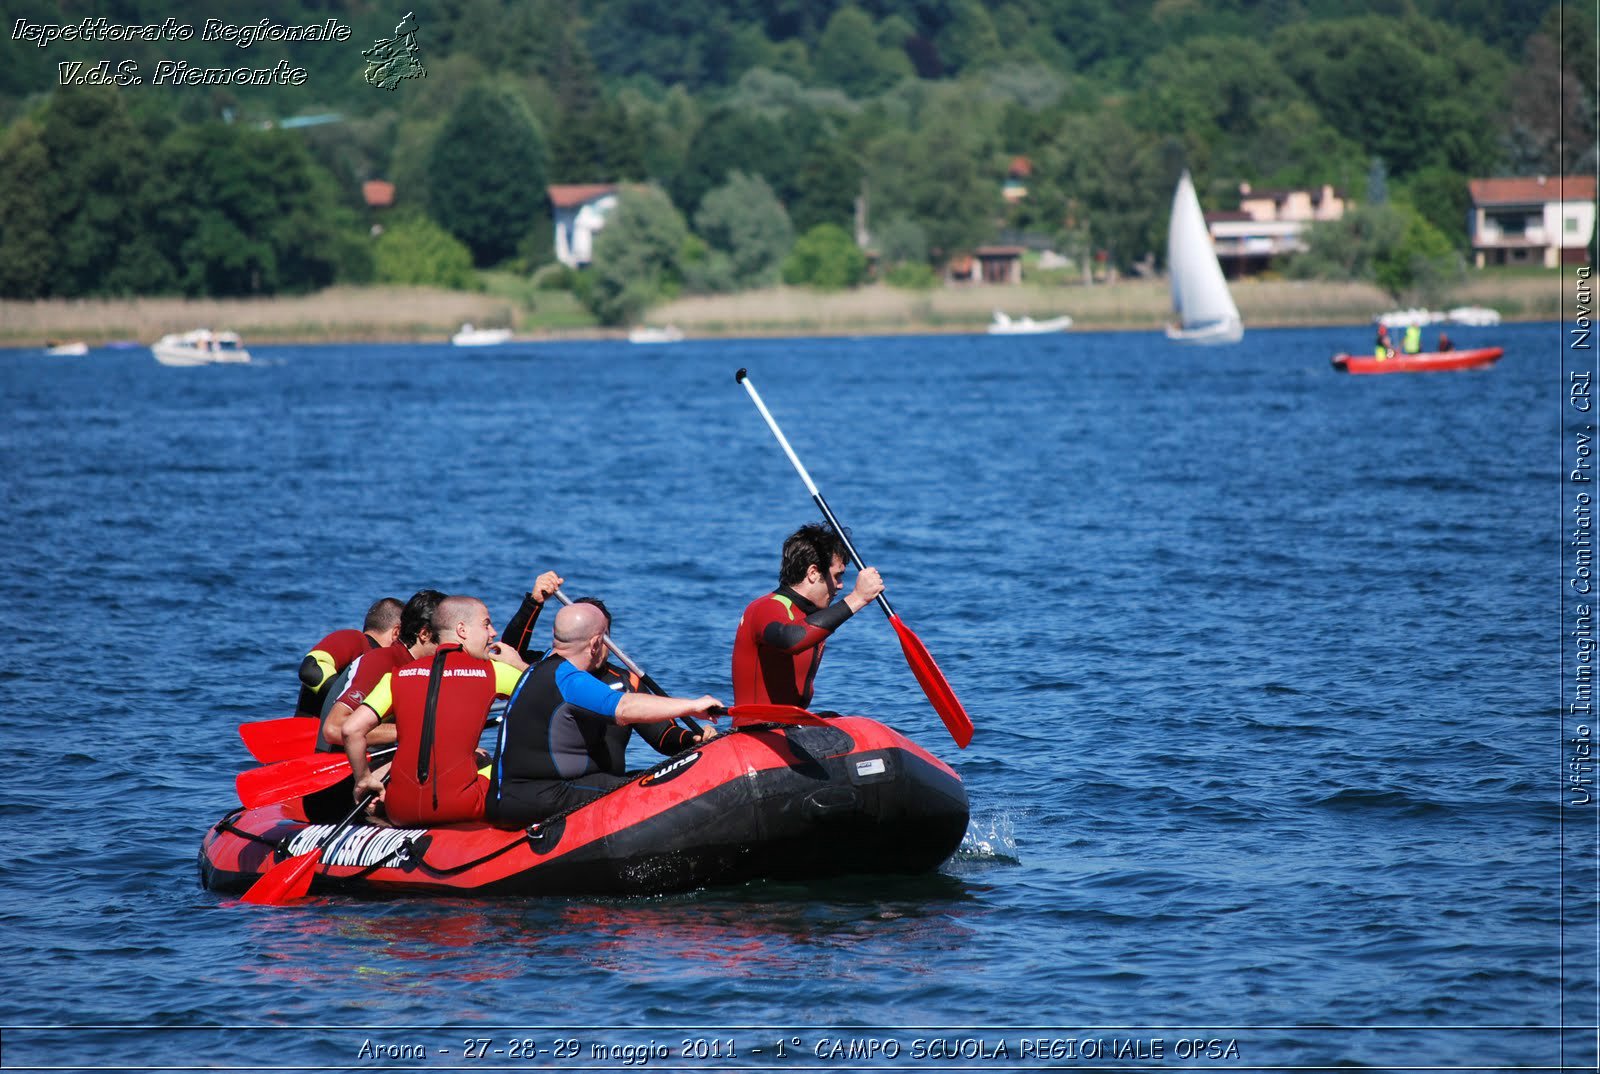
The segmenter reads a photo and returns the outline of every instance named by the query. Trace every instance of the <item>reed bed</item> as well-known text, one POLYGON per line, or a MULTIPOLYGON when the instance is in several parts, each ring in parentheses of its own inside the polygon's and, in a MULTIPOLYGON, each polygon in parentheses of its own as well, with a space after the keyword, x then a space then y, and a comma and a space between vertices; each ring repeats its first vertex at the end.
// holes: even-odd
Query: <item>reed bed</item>
MULTIPOLYGON (((305 296, 225 300, 162 298, 87 300, 0 301, 0 344, 37 346, 49 339, 82 339, 93 344, 125 339, 151 343, 161 335, 203 326, 238 331, 247 343, 352 340, 441 340, 465 323, 511 327, 527 334, 570 337, 616 336, 620 331, 582 324, 582 311, 565 295, 566 306, 544 297, 533 311, 510 296, 407 287, 340 287, 305 296)), ((727 295, 685 297, 651 309, 644 319, 654 324, 673 324, 692 335, 830 335, 982 331, 996 310, 1041 319, 1070 313, 1078 330, 1158 330, 1170 318, 1166 281, 1137 279, 1098 285, 973 285, 910 292, 878 284, 835 294, 785 287, 727 295)), ((1396 304, 1381 291, 1367 284, 1253 279, 1233 284, 1233 293, 1247 326, 1363 324, 1396 304)), ((1441 305, 1485 305, 1499 310, 1507 319, 1560 319, 1562 313, 1563 277, 1550 275, 1470 275, 1441 305)))

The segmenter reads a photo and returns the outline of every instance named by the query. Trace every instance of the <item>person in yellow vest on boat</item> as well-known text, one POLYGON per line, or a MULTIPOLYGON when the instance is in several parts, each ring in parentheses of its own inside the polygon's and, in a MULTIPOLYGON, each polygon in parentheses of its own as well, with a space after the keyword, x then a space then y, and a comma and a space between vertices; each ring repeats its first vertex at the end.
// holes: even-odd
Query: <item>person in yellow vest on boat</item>
POLYGON ((1406 326, 1403 336, 1402 349, 1405 354, 1415 354, 1420 352, 1422 335, 1420 323, 1406 326))
POLYGON ((1393 357, 1394 349, 1388 333, 1387 326, 1380 322, 1378 326, 1374 353, 1376 360, 1383 361, 1393 357))

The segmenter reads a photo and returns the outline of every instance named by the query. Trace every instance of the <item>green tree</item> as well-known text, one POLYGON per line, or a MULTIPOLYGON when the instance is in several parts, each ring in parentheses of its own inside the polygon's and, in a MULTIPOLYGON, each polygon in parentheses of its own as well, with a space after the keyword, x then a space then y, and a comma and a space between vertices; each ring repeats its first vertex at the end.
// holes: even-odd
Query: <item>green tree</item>
POLYGON ((479 85, 466 94, 436 138, 428 159, 428 214, 469 247, 478 266, 493 265, 513 255, 536 219, 547 208, 546 149, 537 125, 519 101, 487 85, 479 85))
POLYGON ((1334 128, 1390 163, 1399 178, 1434 162, 1464 173, 1492 167, 1498 158, 1494 127, 1485 117, 1502 114, 1509 65, 1504 57, 1456 28, 1418 17, 1399 19, 1365 16, 1346 19, 1297 22, 1274 33, 1271 48, 1279 63, 1334 128))
POLYGON ((937 41, 941 59, 947 68, 957 71, 971 71, 996 64, 1003 58, 1003 52, 995 26, 983 4, 976 0, 955 0, 949 6, 950 17, 938 35, 937 41))
POLYGON ((394 217, 384 228, 374 245, 375 276, 381 282, 468 290, 478 288, 478 279, 473 269, 471 253, 465 245, 420 212, 394 217))
POLYGON ((364 278, 370 274, 370 258, 352 211, 343 205, 333 182, 293 132, 247 130, 235 125, 212 123, 178 128, 160 146, 167 176, 157 209, 168 248, 176 250, 173 261, 184 269, 176 282, 186 293, 197 295, 242 295, 313 290, 343 278, 364 278))
POLYGON ((55 245, 51 232, 51 215, 46 192, 39 178, 49 173, 49 155, 37 125, 25 119, 15 124, 0 141, 0 296, 28 299, 44 296, 48 291, 52 274, 55 245))
POLYGON ((827 85, 837 86, 853 97, 867 97, 882 91, 913 74, 910 62, 903 51, 880 43, 878 29, 871 17, 859 8, 848 4, 833 13, 814 49, 813 66, 817 79, 827 85))
POLYGON ((683 280, 683 260, 690 237, 686 223, 665 192, 655 187, 623 189, 603 228, 596 237, 585 298, 592 312, 605 324, 623 324, 635 319, 653 302, 675 293, 683 280))
POLYGON ((1307 239, 1308 250, 1290 263, 1290 274, 1304 278, 1369 281, 1383 288, 1396 302, 1411 299, 1432 303, 1438 301, 1447 286, 1461 277, 1462 260, 1447 238, 1407 204, 1394 202, 1349 208, 1340 220, 1320 222, 1312 226, 1307 239))
POLYGON ((776 282, 780 264, 793 245, 794 233, 788 214, 764 179, 733 172, 725 184, 709 192, 703 200, 694 220, 696 232, 711 248, 727 255, 734 280, 744 287, 764 286, 776 282))
POLYGON ((867 268, 866 256, 843 229, 831 224, 822 224, 812 229, 801 237, 783 263, 782 274, 784 282, 793 285, 804 285, 823 290, 840 290, 857 286, 864 280, 867 268))
POLYGON ((161 256, 150 228, 153 211, 149 191, 156 178, 151 145, 129 114, 122 96, 113 88, 65 89, 54 94, 43 110, 41 136, 49 157, 49 169, 35 180, 43 190, 52 213, 51 231, 57 250, 47 293, 72 296, 166 290, 172 286, 172 265, 161 256))

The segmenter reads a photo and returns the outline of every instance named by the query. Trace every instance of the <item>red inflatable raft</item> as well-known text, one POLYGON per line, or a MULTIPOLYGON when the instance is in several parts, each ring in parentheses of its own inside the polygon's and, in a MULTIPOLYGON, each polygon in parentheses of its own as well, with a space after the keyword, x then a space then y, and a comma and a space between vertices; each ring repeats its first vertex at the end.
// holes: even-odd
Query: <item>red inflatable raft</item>
POLYGON ((1499 347, 1482 348, 1408 354, 1396 353, 1393 357, 1379 360, 1374 354, 1360 355, 1338 354, 1330 360, 1337 371, 1355 374, 1371 374, 1455 370, 1490 365, 1502 356, 1504 350, 1499 347))
MULTIPOLYGON (((949 766, 890 728, 862 716, 840 716, 819 725, 764 725, 732 731, 662 763, 622 787, 575 811, 525 829, 507 830, 476 822, 421 830, 355 825, 324 851, 311 891, 472 895, 648 895, 758 879, 808 879, 858 873, 916 873, 934 870, 958 848, 967 828, 969 806, 961 779, 949 766)), ((204 836, 199 858, 201 883, 214 890, 244 891, 273 864, 314 847, 335 826, 308 824, 295 802, 229 813, 204 836)))

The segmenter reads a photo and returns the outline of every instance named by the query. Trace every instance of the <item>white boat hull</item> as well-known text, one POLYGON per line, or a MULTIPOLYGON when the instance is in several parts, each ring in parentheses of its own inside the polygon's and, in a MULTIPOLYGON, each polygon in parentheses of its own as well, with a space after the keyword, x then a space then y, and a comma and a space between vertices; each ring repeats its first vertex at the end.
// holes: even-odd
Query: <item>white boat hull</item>
POLYGON ((51 345, 46 348, 46 354, 50 356, 86 356, 88 352, 88 345, 83 342, 72 342, 70 343, 51 345))
POLYGON ((236 334, 231 332, 214 333, 201 328, 187 333, 166 335, 152 345, 151 350, 157 361, 166 366, 187 367, 214 364, 237 364, 251 362, 251 357, 236 334))
POLYGON ((658 344, 680 342, 684 337, 682 331, 673 326, 660 327, 640 326, 630 330, 628 338, 631 343, 640 344, 658 344))
POLYGON ((1189 329, 1168 325, 1166 329, 1167 338, 1172 341, 1199 345, 1226 344, 1236 343, 1242 340, 1244 329, 1242 322, 1235 320, 1189 329))
POLYGON ((987 332, 994 335, 1020 335, 1053 333, 1067 330, 1074 321, 1068 314, 1041 321, 1035 321, 1031 317, 1011 318, 997 313, 994 322, 989 325, 987 332))
POLYGON ((513 334, 510 329, 474 329, 461 331, 452 336, 452 344, 459 347, 480 347, 500 345, 510 341, 513 334))

